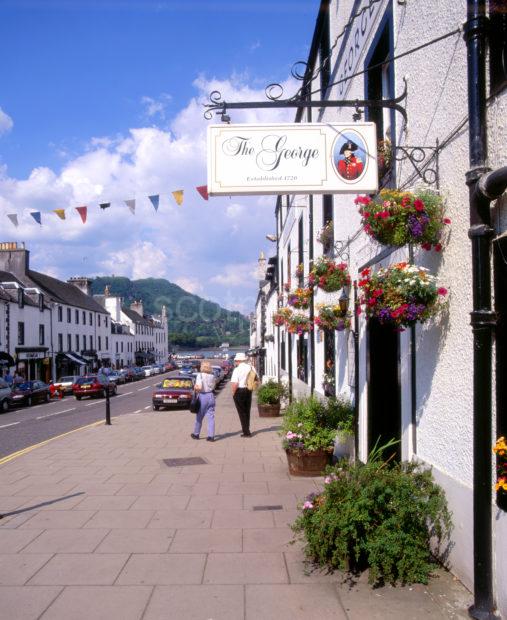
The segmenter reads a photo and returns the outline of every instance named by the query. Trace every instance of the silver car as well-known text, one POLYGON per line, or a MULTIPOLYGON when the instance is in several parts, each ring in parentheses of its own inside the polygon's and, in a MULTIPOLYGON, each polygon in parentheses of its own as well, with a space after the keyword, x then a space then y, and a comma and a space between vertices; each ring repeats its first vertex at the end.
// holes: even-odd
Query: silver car
POLYGON ((5 380, 0 378, 0 412, 7 412, 9 408, 9 398, 11 394, 11 388, 5 380))

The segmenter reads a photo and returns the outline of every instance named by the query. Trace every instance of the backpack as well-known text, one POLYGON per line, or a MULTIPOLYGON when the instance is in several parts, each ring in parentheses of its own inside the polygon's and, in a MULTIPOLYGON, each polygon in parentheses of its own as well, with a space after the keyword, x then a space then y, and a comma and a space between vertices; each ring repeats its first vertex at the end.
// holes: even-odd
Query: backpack
POLYGON ((253 367, 252 366, 247 376, 246 385, 247 389, 251 391, 252 391, 257 387, 259 380, 258 382, 257 374, 253 367))

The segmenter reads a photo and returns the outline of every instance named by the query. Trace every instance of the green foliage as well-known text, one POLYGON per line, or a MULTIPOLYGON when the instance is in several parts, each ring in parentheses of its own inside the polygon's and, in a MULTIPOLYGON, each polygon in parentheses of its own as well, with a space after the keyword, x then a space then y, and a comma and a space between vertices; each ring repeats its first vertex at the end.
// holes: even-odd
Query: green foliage
POLYGON ((368 463, 342 461, 336 467, 328 468, 324 490, 321 495, 309 497, 301 514, 291 528, 305 540, 305 553, 315 562, 330 569, 359 570, 369 567, 369 583, 427 583, 436 560, 442 557, 441 547, 451 532, 451 520, 443 490, 433 481, 431 471, 413 463, 390 464, 381 460, 380 452, 372 455, 368 463), (434 545, 434 554, 430 548, 430 539, 434 545))
POLYGON ((164 304, 167 308, 170 332, 169 343, 191 348, 217 346, 226 340, 232 346, 249 344, 249 320, 239 313, 226 310, 216 304, 189 293, 178 286, 164 279, 151 278, 134 280, 128 278, 111 276, 112 277, 97 277, 92 283, 92 294, 104 294, 105 285, 109 285, 110 294, 122 297, 126 306, 130 306, 133 301, 141 299, 147 314, 160 314, 164 304))
POLYGON ((279 404, 281 399, 287 396, 288 391, 285 385, 274 380, 270 380, 260 385, 257 391, 257 400, 259 405, 274 405, 279 404))
POLYGON ((282 430, 284 448, 292 448, 310 451, 331 448, 339 431, 350 435, 353 431, 353 421, 354 411, 349 401, 343 397, 321 400, 313 396, 293 401, 289 406, 284 415, 282 430))

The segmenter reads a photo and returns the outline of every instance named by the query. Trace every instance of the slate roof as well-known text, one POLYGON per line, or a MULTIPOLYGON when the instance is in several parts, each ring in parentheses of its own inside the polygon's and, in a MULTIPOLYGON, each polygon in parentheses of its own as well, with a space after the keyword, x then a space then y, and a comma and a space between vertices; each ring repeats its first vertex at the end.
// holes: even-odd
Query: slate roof
MULTIPOLYGON (((14 303, 18 303, 18 296, 17 289, 8 289, 0 288, 0 298, 6 301, 10 301, 14 303)), ((0 287, 2 283, 10 282, 14 282, 20 285, 25 290, 26 285, 17 278, 11 272, 0 271, 0 287)), ((26 305, 38 307, 38 295, 34 295, 25 291, 24 294, 24 304, 26 305)), ((44 307, 48 307, 46 303, 44 307)), ((43 294, 44 291, 40 290, 43 294)))
POLYGON ((92 297, 85 294, 79 289, 75 285, 64 282, 50 276, 35 271, 29 270, 27 275, 30 280, 39 288, 44 292, 48 293, 52 300, 58 302, 103 314, 108 315, 108 312, 96 301, 92 297))
POLYGON ((122 311, 132 322, 148 326, 152 326, 152 322, 145 318, 140 316, 137 312, 130 309, 126 307, 122 307, 122 311))

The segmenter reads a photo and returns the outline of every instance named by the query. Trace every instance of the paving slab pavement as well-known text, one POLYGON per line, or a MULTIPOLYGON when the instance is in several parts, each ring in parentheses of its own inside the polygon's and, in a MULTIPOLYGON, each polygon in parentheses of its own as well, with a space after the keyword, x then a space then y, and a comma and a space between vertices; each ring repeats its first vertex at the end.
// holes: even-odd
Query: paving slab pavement
POLYGON ((440 569, 428 586, 370 588, 366 575, 352 583, 342 574, 307 569, 300 543, 290 544, 293 535, 289 527, 296 517, 298 502, 321 485, 323 480, 290 477, 278 434, 279 424, 277 418, 260 418, 252 407, 252 438, 242 438, 237 415, 227 385, 218 397, 216 421, 218 436, 214 443, 190 439, 194 416, 187 411, 146 411, 113 419, 113 425, 88 428, 51 442, 0 466, 0 509, 6 515, 0 521, 0 620, 112 620, 269 620, 300 619, 389 620, 455 619, 466 618, 472 595, 449 573, 440 569), (174 459, 203 459, 195 465, 174 459))

